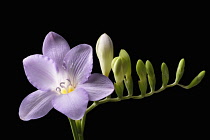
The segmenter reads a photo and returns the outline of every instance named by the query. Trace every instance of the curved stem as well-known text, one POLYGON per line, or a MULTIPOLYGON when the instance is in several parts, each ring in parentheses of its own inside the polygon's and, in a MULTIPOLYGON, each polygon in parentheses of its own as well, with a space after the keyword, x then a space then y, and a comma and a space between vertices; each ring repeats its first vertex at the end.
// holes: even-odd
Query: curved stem
POLYGON ((69 118, 68 118, 72 129, 73 137, 74 135, 74 140, 84 140, 83 133, 84 135, 84 130, 86 118, 87 113, 94 109, 97 106, 104 103, 109 102, 117 102, 122 100, 133 99, 141 99, 145 97, 148 97, 154 94, 154 93, 158 93, 166 89, 167 88, 172 87, 177 85, 181 87, 186 89, 186 86, 180 85, 182 84, 172 83, 172 84, 160 87, 161 88, 156 91, 151 90, 150 92, 145 94, 146 95, 141 94, 137 96, 129 95, 129 94, 126 96, 121 97, 111 98, 111 96, 109 96, 102 100, 98 101, 94 101, 87 109, 82 119, 80 120, 72 120, 69 118))
POLYGON ((98 101, 94 101, 92 104, 92 105, 89 106, 86 111, 83 118, 80 120, 81 122, 80 121, 81 125, 81 134, 85 133, 84 132, 84 130, 86 118, 87 113, 94 109, 97 106, 104 103, 109 102, 117 102, 122 100, 133 99, 141 99, 145 97, 148 97, 154 94, 154 93, 158 93, 166 89, 167 88, 172 87, 177 85, 183 87, 182 85, 175 83, 165 86, 162 86, 159 90, 155 91, 152 91, 144 95, 135 96, 131 95, 120 97, 122 98, 117 97, 115 98, 111 98, 111 96, 109 96, 102 100, 98 101))
MULTIPOLYGON (((164 87, 162 86, 159 90, 155 91, 152 91, 148 93, 144 96, 141 95, 137 96, 125 96, 121 98, 117 97, 118 98, 106 98, 102 100, 96 102, 92 102, 94 103, 90 106, 89 107, 86 111, 85 115, 97 106, 104 103, 109 102, 117 102, 122 100, 133 99, 141 99, 145 97, 148 97, 154 94, 154 93, 158 93, 166 89, 167 88, 172 87, 177 85, 176 83, 174 83, 169 85, 168 85, 164 87)), ((178 85, 181 86, 182 87, 179 83, 178 85)))

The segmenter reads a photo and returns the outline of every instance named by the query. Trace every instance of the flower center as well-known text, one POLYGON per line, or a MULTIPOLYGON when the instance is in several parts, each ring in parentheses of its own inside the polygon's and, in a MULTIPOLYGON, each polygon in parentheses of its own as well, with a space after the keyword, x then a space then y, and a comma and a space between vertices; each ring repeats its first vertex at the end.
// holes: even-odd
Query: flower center
POLYGON ((60 94, 67 94, 73 91, 74 91, 75 87, 72 86, 70 80, 68 79, 65 80, 68 82, 61 82, 59 86, 59 87, 56 88, 56 91, 60 94))

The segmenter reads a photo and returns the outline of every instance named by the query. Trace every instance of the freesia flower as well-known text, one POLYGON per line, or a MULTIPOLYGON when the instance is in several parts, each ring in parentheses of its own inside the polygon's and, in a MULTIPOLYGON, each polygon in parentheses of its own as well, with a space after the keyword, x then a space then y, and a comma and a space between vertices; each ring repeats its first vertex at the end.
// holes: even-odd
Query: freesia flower
POLYGON ((87 108, 88 101, 96 101, 101 99, 109 95, 113 92, 114 88, 113 83, 107 77, 100 74, 91 74, 93 64, 92 47, 86 44, 81 44, 71 49, 70 48, 66 40, 61 36, 53 32, 49 32, 45 38, 43 45, 43 55, 37 54, 29 56, 23 60, 23 62, 25 73, 29 81, 37 90, 25 97, 20 106, 19 111, 19 115, 21 119, 27 121, 32 119, 36 119, 44 116, 53 108, 64 114, 68 117, 74 120, 78 120, 82 118, 87 108))

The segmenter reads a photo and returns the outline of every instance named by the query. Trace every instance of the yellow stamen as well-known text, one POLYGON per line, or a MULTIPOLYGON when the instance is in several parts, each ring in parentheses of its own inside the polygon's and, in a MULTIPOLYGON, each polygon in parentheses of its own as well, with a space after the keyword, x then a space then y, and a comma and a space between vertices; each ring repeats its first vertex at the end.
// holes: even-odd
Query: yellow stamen
POLYGON ((61 89, 61 94, 67 94, 67 93, 66 89, 61 89))
POLYGON ((68 93, 72 92, 73 90, 74 92, 74 87, 70 86, 68 88, 68 93))
POLYGON ((64 88, 61 89, 60 93, 63 94, 67 94, 73 91, 74 91, 74 87, 70 86, 69 85, 68 90, 64 88))

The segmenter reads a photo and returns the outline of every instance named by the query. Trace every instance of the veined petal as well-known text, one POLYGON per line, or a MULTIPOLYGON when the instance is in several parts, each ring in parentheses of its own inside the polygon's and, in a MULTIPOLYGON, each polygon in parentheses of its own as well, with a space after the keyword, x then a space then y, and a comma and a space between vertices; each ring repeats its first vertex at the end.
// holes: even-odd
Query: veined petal
POLYGON ((78 120, 82 118, 83 117, 85 112, 87 108, 88 102, 89 101, 87 92, 84 89, 80 88, 76 88, 75 90, 67 94, 64 94, 60 95, 53 99, 52 103, 55 109, 66 115, 68 117, 74 120, 78 120))
POLYGON ((51 91, 47 92, 39 90, 38 90, 34 92, 25 97, 22 102, 19 109, 19 115, 22 120, 27 121, 33 119, 37 119, 42 117, 46 115, 53 107, 51 102, 52 100, 56 95, 56 93, 51 91))
POLYGON ((57 70, 56 65, 53 60, 45 56, 36 54, 38 55, 33 55, 29 56, 23 60, 24 69, 27 77, 30 83, 38 89, 41 90, 45 90, 43 91, 49 90, 55 87, 57 82, 57 70))
POLYGON ((91 73, 93 65, 92 47, 89 45, 85 44, 81 44, 71 49, 66 55, 64 59, 64 64, 67 68, 68 74, 69 72, 69 77, 74 86, 75 86, 78 84, 85 83, 83 82, 87 81, 87 80, 91 73))
POLYGON ((44 55, 54 60, 55 62, 58 66, 60 69, 62 66, 64 57, 66 54, 70 49, 69 45, 65 39, 61 36, 58 34, 53 32, 49 32, 46 36, 44 41, 43 44, 43 55, 44 55))
POLYGON ((105 76, 101 74, 93 74, 89 77, 88 81, 87 81, 83 84, 82 84, 77 87, 80 87, 84 89, 88 92, 89 96, 89 100, 92 101, 96 101, 101 99, 109 95, 114 91, 114 87, 112 81, 108 78, 105 76))

